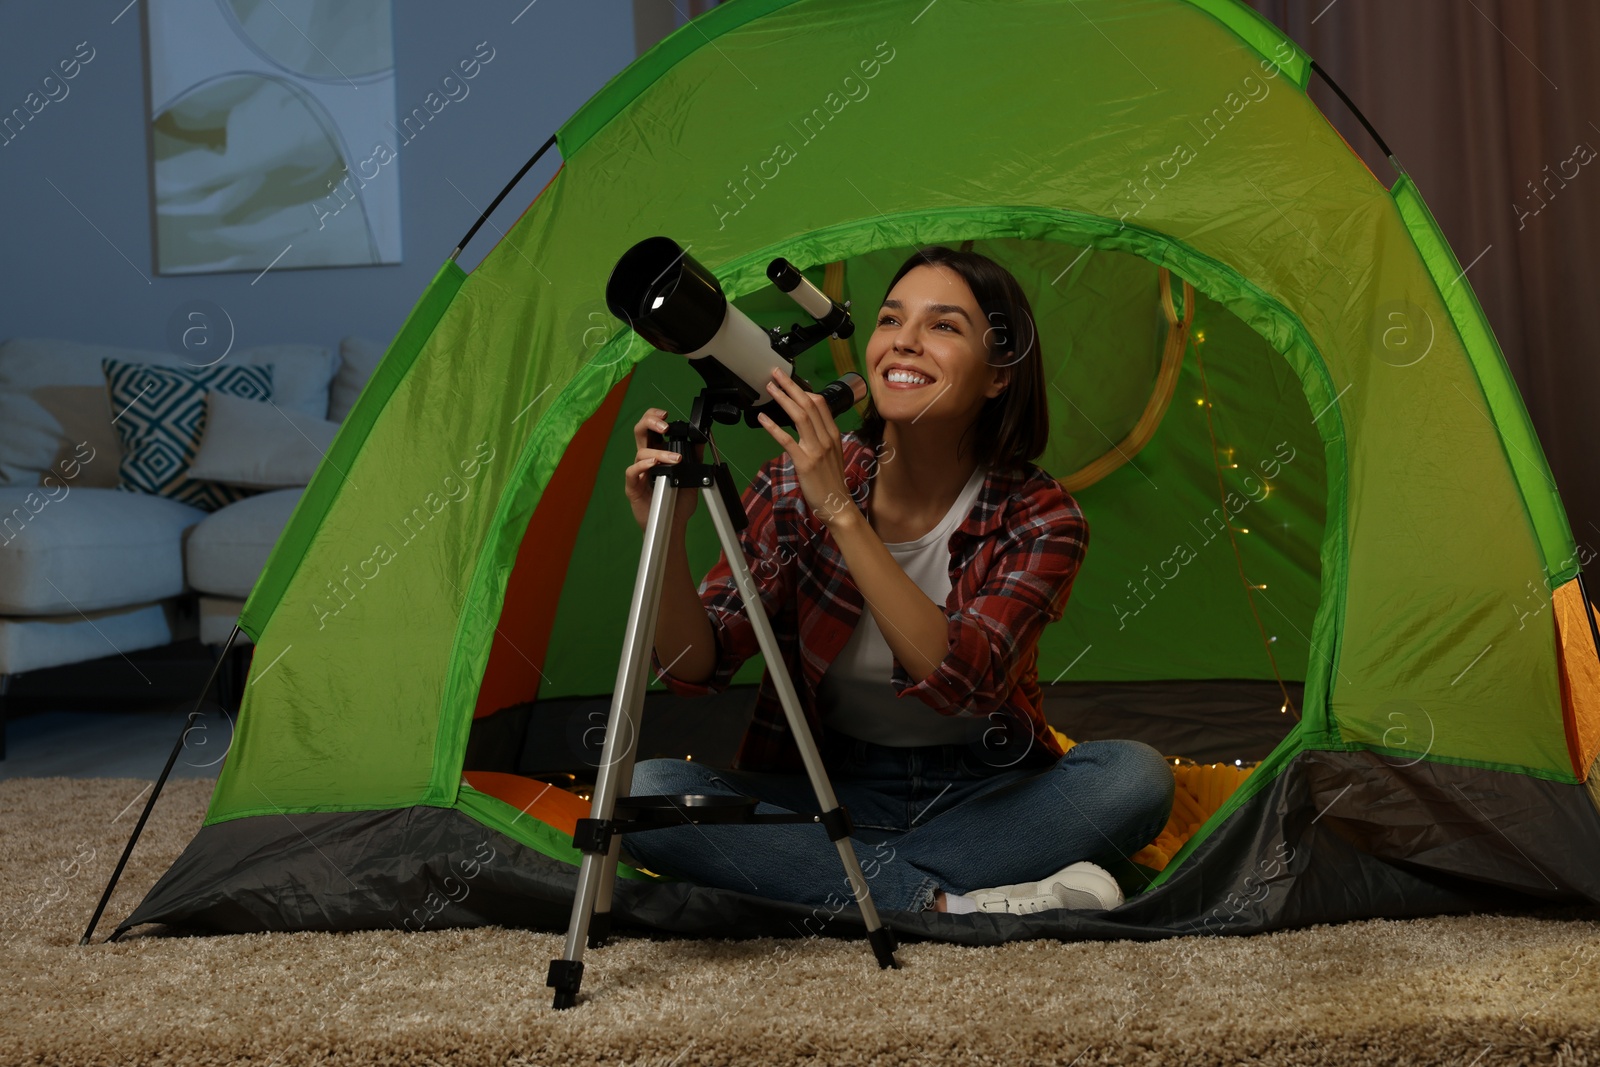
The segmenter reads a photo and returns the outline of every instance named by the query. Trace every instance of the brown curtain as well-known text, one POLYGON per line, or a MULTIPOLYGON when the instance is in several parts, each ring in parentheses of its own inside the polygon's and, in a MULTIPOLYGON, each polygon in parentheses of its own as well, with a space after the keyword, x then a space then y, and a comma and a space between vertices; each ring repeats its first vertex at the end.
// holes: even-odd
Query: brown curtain
MULTIPOLYGON (((1600 313, 1600 5, 1586 0, 1253 0, 1251 4, 1299 43, 1364 113, 1421 191, 1463 266, 1478 296, 1522 394, 1562 497, 1582 560, 1600 555, 1600 336, 1589 314, 1600 313)), ((1312 98, 1385 184, 1392 185, 1395 173, 1350 111, 1313 75, 1312 98)), ((1585 573, 1591 597, 1600 598, 1600 579, 1585 573)))
MULTIPOLYGON (((1600 1, 1584 0, 1249 0, 1308 51, 1363 111, 1420 189, 1462 264, 1499 340, 1544 449, 1584 560, 1600 554, 1600 345, 1587 314, 1600 312, 1600 159, 1579 161, 1600 150, 1600 1)), ((1384 184, 1393 184, 1394 171, 1350 111, 1314 76, 1311 96, 1384 184)), ((636 30, 641 52, 684 20, 715 5, 715 0, 635 0, 636 30)), ((1589 584, 1591 597, 1600 597, 1599 578, 1589 584)))
POLYGON ((634 30, 637 55, 641 55, 656 43, 689 20, 700 15, 718 5, 719 0, 633 0, 634 30))

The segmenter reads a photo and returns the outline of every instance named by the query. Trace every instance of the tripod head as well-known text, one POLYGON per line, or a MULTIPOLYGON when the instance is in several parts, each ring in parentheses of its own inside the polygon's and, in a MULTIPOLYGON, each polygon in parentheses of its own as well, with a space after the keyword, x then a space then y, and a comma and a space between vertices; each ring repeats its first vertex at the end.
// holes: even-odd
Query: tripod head
POLYGON ((649 477, 666 477, 674 488, 702 488, 716 484, 735 530, 743 531, 749 524, 739 491, 733 482, 726 463, 722 461, 710 433, 712 421, 736 423, 743 408, 737 390, 707 385, 692 402, 689 420, 671 420, 664 434, 650 429, 647 439, 650 447, 672 451, 680 457, 676 463, 656 464, 647 471, 649 477), (711 445, 716 461, 709 463, 695 457, 695 445, 711 445))

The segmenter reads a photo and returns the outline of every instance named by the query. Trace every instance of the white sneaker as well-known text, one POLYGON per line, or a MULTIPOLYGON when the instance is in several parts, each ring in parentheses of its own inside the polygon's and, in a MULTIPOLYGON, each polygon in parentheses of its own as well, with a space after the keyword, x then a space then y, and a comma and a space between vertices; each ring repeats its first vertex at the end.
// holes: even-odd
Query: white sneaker
POLYGON ((1057 909, 1090 910, 1110 910, 1124 903, 1124 894, 1113 876, 1102 867, 1085 860, 1070 865, 1053 875, 1040 881, 976 890, 963 894, 976 903, 979 912, 1025 914, 1057 909))

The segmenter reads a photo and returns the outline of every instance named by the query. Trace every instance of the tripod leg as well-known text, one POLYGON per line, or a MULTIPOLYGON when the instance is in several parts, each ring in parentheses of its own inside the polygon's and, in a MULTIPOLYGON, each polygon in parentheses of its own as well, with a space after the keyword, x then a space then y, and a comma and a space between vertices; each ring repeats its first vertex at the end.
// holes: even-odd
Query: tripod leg
POLYGON ((790 677, 784 666, 784 661, 722 496, 714 489, 704 489, 704 497, 747 613, 751 622, 820 807, 823 822, 839 852, 854 897, 859 906, 870 944, 881 968, 898 967, 892 932, 883 927, 858 859, 849 839, 849 819, 838 803, 790 677))
MULTIPOLYGON (((664 473, 655 477, 651 505, 625 632, 621 657, 591 807, 591 818, 604 823, 612 821, 618 796, 629 786, 642 711, 644 692, 664 576, 668 541, 677 491, 664 473)), ((546 984, 554 989, 554 1008, 574 1007, 581 982, 583 951, 602 885, 607 885, 606 902, 609 920, 609 878, 614 877, 619 844, 615 835, 601 835, 602 840, 575 841, 583 853, 563 957, 551 962, 546 984)))

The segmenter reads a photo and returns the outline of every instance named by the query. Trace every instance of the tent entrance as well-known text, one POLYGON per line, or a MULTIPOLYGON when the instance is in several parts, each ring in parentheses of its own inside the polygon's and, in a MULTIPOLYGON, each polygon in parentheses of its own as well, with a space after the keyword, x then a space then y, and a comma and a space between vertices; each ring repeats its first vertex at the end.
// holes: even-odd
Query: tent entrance
MULTIPOLYGON (((1017 273, 1037 318, 1051 413, 1051 446, 1036 462, 1060 478, 1114 460, 1072 493, 1091 522, 1091 546, 1064 618, 1041 639, 1039 676, 1053 720, 1074 739, 1132 735, 1172 755, 1205 761, 1259 760, 1291 733, 1313 677, 1329 663, 1313 642, 1322 603, 1321 563, 1328 548, 1326 454, 1303 377, 1277 347, 1207 289, 1239 294, 1242 282, 1214 277, 1194 278, 1190 309, 1174 269, 1174 310, 1192 321, 1173 379, 1162 381, 1172 320, 1163 307, 1160 263, 1136 252, 1059 238, 959 237, 922 238, 969 245, 1017 273), (1117 455, 1164 390, 1170 397, 1137 453, 1117 455)), ((617 667, 617 646, 637 564, 639 535, 618 483, 633 454, 631 426, 642 408, 691 399, 701 383, 685 361, 659 354, 634 364, 567 450, 522 539, 478 702, 469 767, 510 770, 525 754, 542 753, 582 775, 568 726, 603 724, 617 667)), ((866 341, 889 278, 917 245, 867 249, 806 273, 853 303, 858 331, 847 343, 805 352, 797 370, 816 381, 864 363, 866 341)), ((743 667, 724 705, 694 701, 703 731, 660 735, 660 752, 641 744, 641 757, 712 752, 741 726, 764 666, 758 656, 743 667)), ((719 444, 742 488, 773 450, 766 435, 720 426, 719 444)), ((799 316, 789 299, 759 283, 735 302, 761 326, 786 326, 799 316)), ((719 552, 710 524, 697 515, 688 536, 691 566, 702 575, 719 552)), ((646 715, 674 717, 673 698, 656 685, 646 715)), ((620 327, 604 351, 633 353, 620 327)), ((859 411, 838 419, 843 431, 859 426, 859 411)), ((527 774, 557 770, 523 761, 527 774)))

